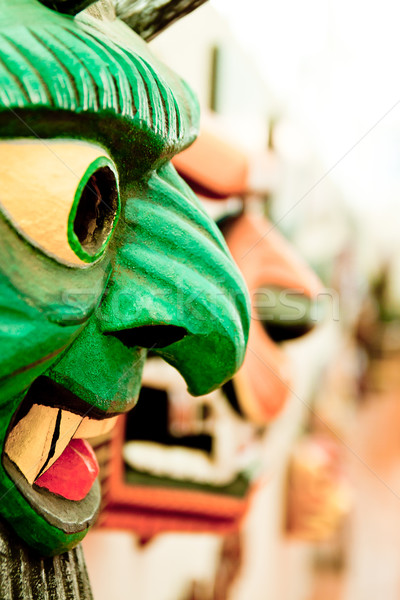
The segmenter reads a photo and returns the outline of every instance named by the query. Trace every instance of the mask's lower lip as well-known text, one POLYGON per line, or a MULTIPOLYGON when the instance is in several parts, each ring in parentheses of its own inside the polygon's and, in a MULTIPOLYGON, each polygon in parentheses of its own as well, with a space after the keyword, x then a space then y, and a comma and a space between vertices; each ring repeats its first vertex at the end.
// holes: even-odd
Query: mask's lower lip
POLYGON ((83 500, 79 501, 68 500, 55 495, 43 488, 38 488, 30 485, 12 461, 3 453, 3 466, 17 488, 36 512, 44 518, 49 524, 54 526, 68 534, 72 534, 83 531, 93 525, 95 521, 99 510, 101 497, 100 486, 98 480, 95 481, 89 492, 83 500))
MULTIPOLYGON (((5 442, 3 457, 3 465, 18 489, 35 509, 40 514, 50 523, 69 533, 77 532, 88 527, 95 519, 100 501, 100 493, 97 481, 98 465, 93 451, 85 439, 96 437, 108 433, 114 425, 117 417, 104 413, 101 419, 92 418, 85 415, 92 414, 91 406, 76 398, 71 410, 59 407, 63 400, 58 392, 55 402, 56 407, 49 405, 49 395, 52 385, 47 378, 41 378, 45 385, 35 382, 15 416, 5 442), (41 403, 42 396, 45 404, 41 403)), ((53 391, 60 392, 60 386, 56 384, 53 391)), ((96 416, 99 409, 95 409, 96 416)))

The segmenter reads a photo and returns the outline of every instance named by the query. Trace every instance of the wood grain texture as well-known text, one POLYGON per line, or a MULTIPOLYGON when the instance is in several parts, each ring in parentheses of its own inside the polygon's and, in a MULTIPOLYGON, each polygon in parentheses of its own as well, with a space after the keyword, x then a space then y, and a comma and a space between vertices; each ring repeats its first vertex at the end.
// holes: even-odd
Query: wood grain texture
POLYGON ((139 0, 115 0, 116 12, 117 17, 124 21, 137 33, 148 42, 155 37, 169 26, 179 19, 188 14, 206 2, 206 0, 149 0, 145 3, 139 0))
POLYGON ((24 545, 15 534, 0 521, 0 596, 1 600, 58 600, 93 600, 91 589, 82 550, 80 546, 66 553, 53 557, 42 558, 24 545))

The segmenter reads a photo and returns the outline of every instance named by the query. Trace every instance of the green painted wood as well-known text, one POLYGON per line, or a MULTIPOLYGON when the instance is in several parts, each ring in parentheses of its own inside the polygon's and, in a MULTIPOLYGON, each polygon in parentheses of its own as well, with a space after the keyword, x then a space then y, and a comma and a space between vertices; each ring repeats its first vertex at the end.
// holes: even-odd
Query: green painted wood
MULTIPOLYGON (((181 372, 193 394, 205 394, 233 376, 243 361, 249 325, 249 306, 246 288, 220 233, 187 185, 182 181, 170 163, 171 158, 195 139, 198 127, 198 103, 186 84, 151 55, 144 41, 120 20, 104 21, 82 12, 75 18, 51 10, 36 0, 0 0, 0 138, 67 139, 85 140, 104 147, 117 169, 122 214, 99 260, 82 268, 65 266, 29 243, 0 210, 0 443, 1 449, 15 413, 31 387, 40 376, 61 385, 66 394, 81 401, 88 410, 110 414, 131 409, 139 394, 142 369, 149 347, 181 372), (154 342, 154 329, 147 344, 141 329, 141 344, 135 342, 135 329, 157 326, 164 343, 154 342), (168 328, 175 334, 166 342, 168 328)), ((38 511, 22 490, 17 487, 1 463, 0 468, 0 514, 26 543, 42 554, 59 554, 77 545, 88 529, 72 532, 70 526, 56 526, 46 518, 46 510, 38 511)))

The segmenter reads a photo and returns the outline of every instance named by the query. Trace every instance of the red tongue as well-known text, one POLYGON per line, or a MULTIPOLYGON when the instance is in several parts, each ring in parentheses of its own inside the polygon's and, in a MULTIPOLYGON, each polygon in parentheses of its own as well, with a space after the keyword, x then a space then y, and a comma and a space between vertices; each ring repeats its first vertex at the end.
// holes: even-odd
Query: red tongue
POLYGON ((70 500, 78 501, 83 499, 90 490, 99 472, 99 466, 94 452, 89 443, 82 439, 72 439, 60 456, 49 469, 34 482, 38 486, 46 488, 51 492, 70 500))

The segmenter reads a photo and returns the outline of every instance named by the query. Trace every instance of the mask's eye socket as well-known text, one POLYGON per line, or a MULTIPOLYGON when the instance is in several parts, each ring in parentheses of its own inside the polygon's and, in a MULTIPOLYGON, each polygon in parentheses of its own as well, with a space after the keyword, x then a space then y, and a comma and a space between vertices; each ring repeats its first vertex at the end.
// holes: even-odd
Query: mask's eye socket
POLYGON ((73 140, 45 140, 17 139, 0 142, 0 209, 4 216, 27 242, 60 263, 73 267, 84 267, 100 258, 105 252, 118 219, 120 208, 117 171, 115 165, 104 149, 94 144, 73 140))
POLYGON ((106 163, 106 159, 100 158, 91 165, 82 179, 75 195, 75 200, 69 218, 68 232, 70 244, 75 253, 85 262, 91 262, 101 255, 107 244, 119 213, 119 198, 116 174, 111 165, 106 163))

